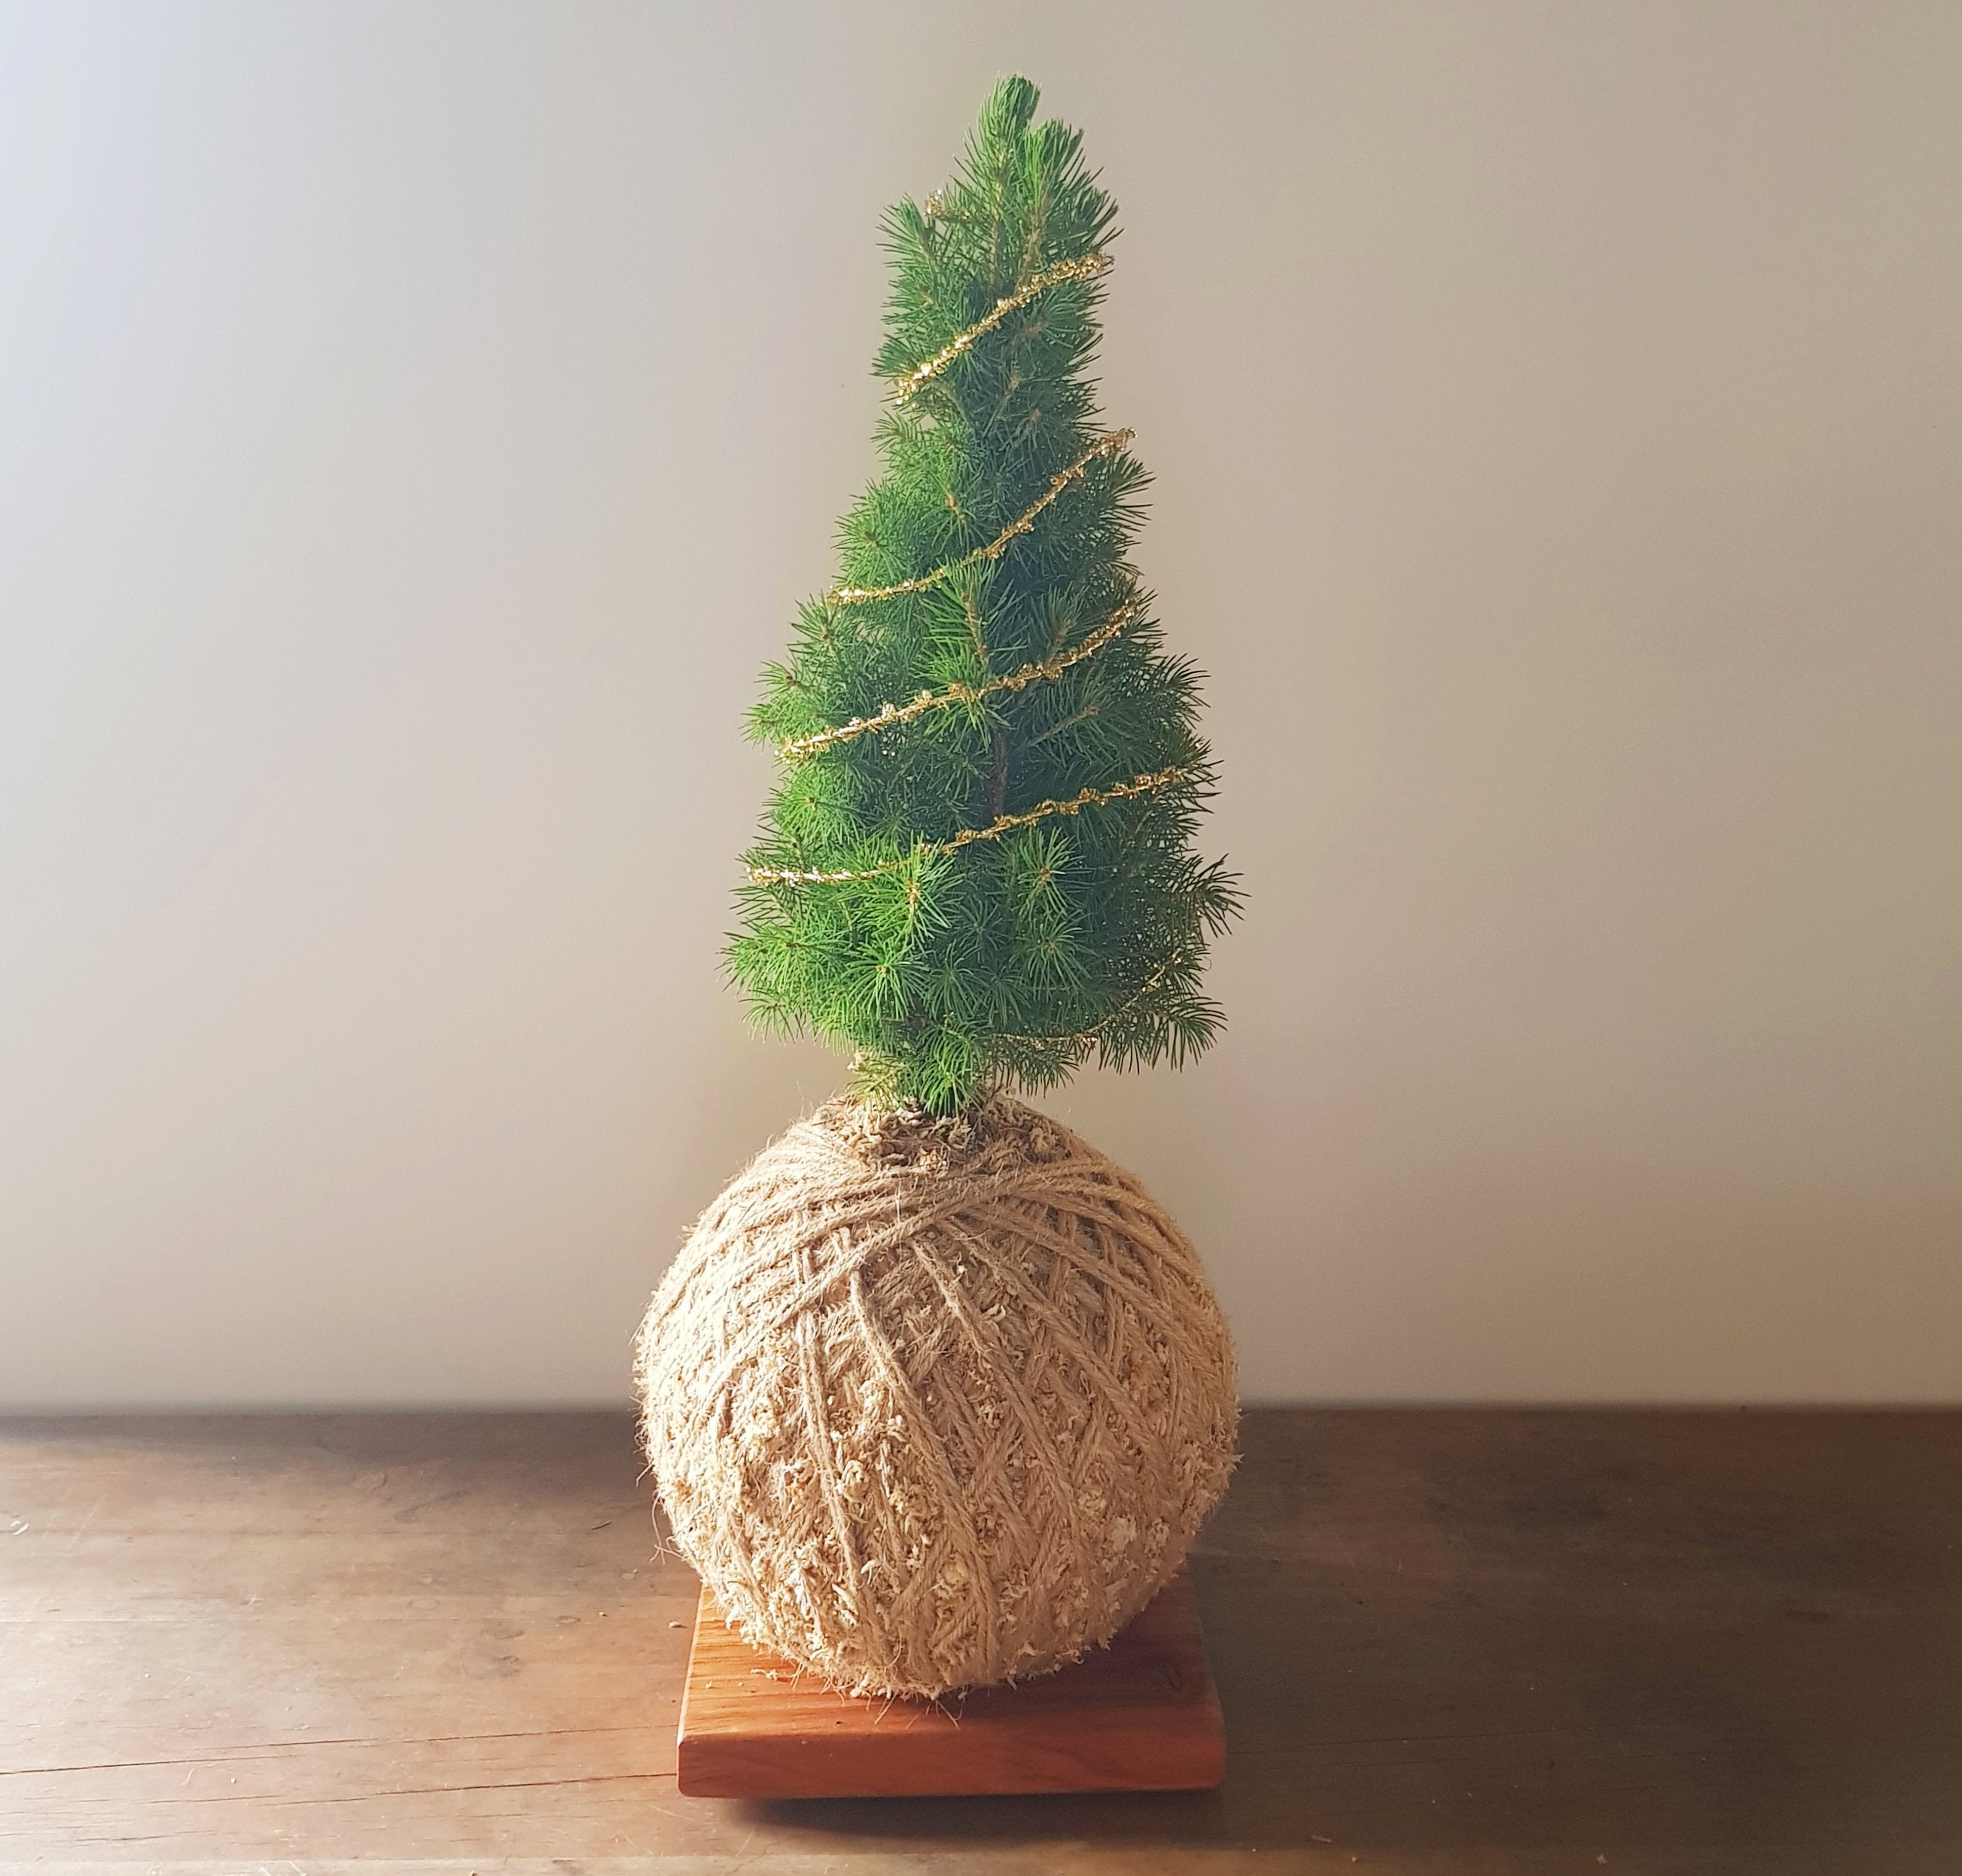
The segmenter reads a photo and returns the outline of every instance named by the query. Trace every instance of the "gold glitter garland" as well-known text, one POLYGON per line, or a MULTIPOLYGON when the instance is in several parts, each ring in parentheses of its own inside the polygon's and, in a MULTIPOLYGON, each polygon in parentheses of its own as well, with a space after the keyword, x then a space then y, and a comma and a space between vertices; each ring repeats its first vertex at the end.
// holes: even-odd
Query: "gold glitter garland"
POLYGON ((1073 816, 1084 808, 1144 794, 1189 778, 1189 771, 1174 765, 1104 789, 1088 788, 1066 801, 1046 801, 1024 813, 1001 816, 984 827, 961 829, 943 843, 918 842, 909 854, 865 870, 806 871, 750 868, 748 874, 753 884, 822 884, 869 880, 897 871, 917 857, 930 854, 950 854, 973 842, 996 840, 1008 833, 1056 815, 1073 816))
POLYGON ((1132 440, 1134 432, 1121 429, 1101 436, 1069 466, 1053 477, 1047 490, 1033 505, 990 543, 916 578, 885 586, 868 589, 840 586, 827 596, 829 604, 848 606, 896 597, 928 590, 961 569, 979 561, 997 560, 1017 537, 1028 532, 1040 514, 1099 457, 1116 453, 1132 440))
POLYGON ((978 340, 1051 286, 1091 278, 1110 266, 1110 256, 1099 253, 1059 263, 1035 274, 1014 293, 1002 298, 986 316, 957 335, 945 347, 898 381, 893 401, 903 404, 924 384, 944 370, 978 340))
POLYGON ((1008 1033, 1002 1034, 999 1040, 1038 1048, 1065 1049, 1090 1042, 1160 986, 1171 970, 1184 961, 1182 954, 1175 953, 1161 964, 1142 984, 1124 998, 1123 1001, 1097 1023, 1085 1030, 1059 1037, 1043 1037, 1008 1033))
POLYGON ((907 723, 934 710, 977 703, 989 695, 1002 692, 1018 692, 1039 679, 1055 680, 1066 670, 1094 654, 1119 636, 1142 610, 1141 601, 1128 600, 1098 628, 1066 654, 1025 665, 1012 673, 973 686, 958 682, 936 693, 922 690, 906 705, 887 704, 870 717, 855 717, 844 724, 782 743, 778 753, 787 760, 796 760, 825 748, 907 723))

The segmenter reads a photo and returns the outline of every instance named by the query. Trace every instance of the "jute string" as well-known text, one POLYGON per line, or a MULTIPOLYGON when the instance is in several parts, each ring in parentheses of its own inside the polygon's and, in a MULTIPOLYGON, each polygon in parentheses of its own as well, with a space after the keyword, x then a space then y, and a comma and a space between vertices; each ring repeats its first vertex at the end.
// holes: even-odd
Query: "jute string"
POLYGON ((661 1285, 641 1330, 636 1358, 647 1450, 678 1542, 748 1638, 852 1692, 925 1695, 1045 1672, 1108 1640, 1175 1571, 1232 1468, 1236 1416, 1232 1344, 1193 1248, 1135 1179, 1066 1129, 1017 1103, 997 1099, 975 1115, 935 1123, 834 1101, 768 1148, 709 1208, 661 1285))

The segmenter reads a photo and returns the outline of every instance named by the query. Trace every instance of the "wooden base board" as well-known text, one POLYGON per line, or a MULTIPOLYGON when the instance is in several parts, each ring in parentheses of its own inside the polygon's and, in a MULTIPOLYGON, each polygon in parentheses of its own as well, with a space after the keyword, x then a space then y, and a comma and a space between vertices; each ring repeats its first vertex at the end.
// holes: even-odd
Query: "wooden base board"
POLYGON ((848 1698, 756 1651, 727 1627, 705 1587, 700 1599, 679 1730, 679 1789, 683 1795, 747 1798, 987 1795, 1212 1788, 1224 1779, 1224 1729, 1189 1577, 1184 1569, 1107 1649, 1051 1675, 935 1703, 848 1698))

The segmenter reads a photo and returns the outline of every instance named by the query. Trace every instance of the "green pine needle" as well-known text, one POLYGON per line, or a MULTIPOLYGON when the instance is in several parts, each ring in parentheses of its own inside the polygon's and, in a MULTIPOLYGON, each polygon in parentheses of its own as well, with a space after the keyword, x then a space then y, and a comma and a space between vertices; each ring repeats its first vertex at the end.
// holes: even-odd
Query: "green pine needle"
POLYGON ((1115 208, 1084 163, 1080 133, 1055 122, 1034 124, 1036 88, 1011 77, 988 99, 954 181, 924 204, 902 201, 885 218, 893 280, 877 372, 903 388, 877 430, 884 471, 840 523, 839 589, 895 586, 962 563, 919 592, 851 603, 826 595, 804 606, 784 662, 766 666, 749 733, 778 746, 867 721, 928 695, 941 700, 890 727, 872 726, 788 758, 748 864, 758 872, 871 873, 861 879, 759 882, 743 890, 725 960, 759 1024, 777 1034, 814 1034, 853 1047, 858 1091, 886 1104, 951 1113, 1005 1087, 1049 1087, 1091 1059, 1120 1068, 1185 1062, 1213 1042, 1222 1018, 1199 987, 1207 946, 1240 912, 1235 877, 1190 849, 1214 774, 1197 724, 1197 672, 1170 654, 1129 556, 1149 476, 1128 451, 1107 445, 1018 532, 1011 532, 1103 433, 1090 384, 1115 208), (949 848, 957 834, 1170 772, 1175 781, 949 848), (1060 663, 1120 612, 1123 622, 1087 655, 1060 663), (1055 671, 1004 687, 999 680, 1052 663, 1055 671))

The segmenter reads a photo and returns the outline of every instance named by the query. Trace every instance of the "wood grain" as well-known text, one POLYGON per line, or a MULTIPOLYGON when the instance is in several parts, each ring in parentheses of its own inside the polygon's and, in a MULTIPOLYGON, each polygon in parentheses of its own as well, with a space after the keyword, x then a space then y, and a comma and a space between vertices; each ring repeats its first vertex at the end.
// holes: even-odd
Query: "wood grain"
POLYGON ((748 1798, 806 1798, 1199 1790, 1218 1786, 1225 1772, 1225 1730, 1189 1575, 1184 1569, 1108 1648, 1057 1673, 1008 1687, 979 1690, 943 1702, 848 1699, 753 1649, 727 1626, 711 1593, 702 1592, 677 1738, 679 1788, 684 1795, 748 1798))
POLYGON ((1941 1414, 1371 1412, 1251 1414, 1241 1472, 1191 1566, 1229 1736, 1227 1782, 1216 1792, 742 1803, 679 1795, 675 1735, 697 1586, 660 1548, 626 1414, 62 1420, 0 1424, 0 1867, 80 1872, 406 1871, 605 1876, 922 1876, 948 1871, 1136 1876, 1270 1871, 1469 1876, 1956 1876, 1962 1846, 1962 1415, 1941 1414))

